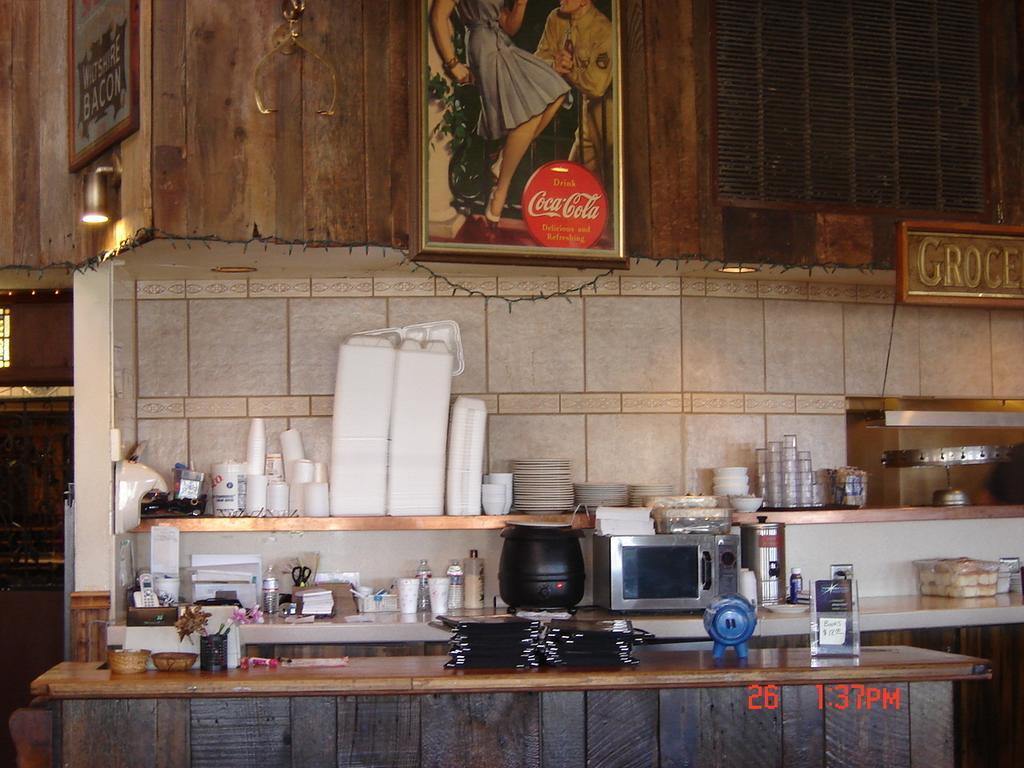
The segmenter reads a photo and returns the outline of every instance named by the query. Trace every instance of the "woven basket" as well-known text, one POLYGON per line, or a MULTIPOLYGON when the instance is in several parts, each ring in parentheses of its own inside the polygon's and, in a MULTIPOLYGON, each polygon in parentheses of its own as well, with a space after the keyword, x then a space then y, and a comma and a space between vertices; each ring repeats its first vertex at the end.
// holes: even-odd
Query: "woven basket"
POLYGON ((108 666, 114 674, 131 674, 145 672, 151 651, 147 650, 135 650, 114 649, 108 650, 107 657, 108 666))
POLYGON ((360 613, 381 612, 398 612, 398 596, 394 594, 384 594, 382 595, 374 595, 364 598, 356 598, 358 609, 360 613))

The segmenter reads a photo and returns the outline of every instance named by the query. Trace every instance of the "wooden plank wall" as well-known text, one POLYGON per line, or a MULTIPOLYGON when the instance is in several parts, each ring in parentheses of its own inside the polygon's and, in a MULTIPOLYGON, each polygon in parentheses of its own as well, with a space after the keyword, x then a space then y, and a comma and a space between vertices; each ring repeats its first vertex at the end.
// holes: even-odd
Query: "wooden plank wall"
MULTIPOLYGON (((253 99, 253 72, 282 22, 278 0, 257 0, 242 14, 230 0, 143 3, 142 129, 122 144, 125 172, 122 207, 128 229, 151 225, 175 234, 206 234, 245 239, 254 232, 291 239, 324 238, 406 244, 418 190, 411 158, 417 4, 409 0, 309 1, 302 32, 338 68, 338 112, 330 118, 315 114, 330 91, 326 70, 307 56, 274 56, 261 83, 276 114, 260 115, 253 99)), ((729 260, 887 266, 892 261, 894 215, 722 208, 714 194, 710 4, 691 0, 621 0, 624 76, 617 92, 624 105, 627 240, 631 253, 668 258, 694 253, 729 260)), ((0 0, 0 103, 0 208, 15 215, 0 217, 0 265, 82 261, 113 242, 110 227, 100 237, 77 224, 81 177, 67 172, 66 121, 66 0, 0 0)), ((988 0, 982 68, 993 89, 987 104, 992 218, 1024 224, 1024 131, 1021 124, 1020 7, 1012 0, 988 0)))

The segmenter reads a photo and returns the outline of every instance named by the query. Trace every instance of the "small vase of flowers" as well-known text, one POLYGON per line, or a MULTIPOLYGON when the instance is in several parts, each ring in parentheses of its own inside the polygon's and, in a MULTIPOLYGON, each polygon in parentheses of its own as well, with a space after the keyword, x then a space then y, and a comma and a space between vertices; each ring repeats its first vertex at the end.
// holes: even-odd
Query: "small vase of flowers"
POLYGON ((226 643, 231 627, 235 625, 258 623, 262 621, 262 613, 258 606, 251 609, 236 608, 229 619, 221 624, 216 632, 209 632, 208 625, 211 614, 196 606, 188 606, 179 617, 175 624, 180 640, 187 638, 193 643, 192 636, 198 633, 200 641, 200 669, 204 671, 224 671, 227 667, 227 650, 226 643))

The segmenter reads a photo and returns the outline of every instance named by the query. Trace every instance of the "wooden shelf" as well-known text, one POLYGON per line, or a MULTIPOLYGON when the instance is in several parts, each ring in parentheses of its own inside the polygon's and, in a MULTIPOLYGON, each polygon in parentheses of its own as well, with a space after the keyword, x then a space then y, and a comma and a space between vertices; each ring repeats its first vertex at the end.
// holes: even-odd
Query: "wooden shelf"
POLYGON ((827 524, 930 521, 937 520, 956 520, 1024 517, 1024 505, 1000 505, 996 506, 927 507, 870 508, 859 509, 774 511, 750 513, 734 513, 732 519, 734 524, 759 522, 762 517, 766 518, 764 522, 792 524, 827 524))
MULTIPOLYGON (((144 521, 131 532, 148 532, 155 524, 170 524, 185 532, 212 532, 229 533, 291 531, 486 530, 499 529, 512 522, 571 522, 575 529, 593 529, 594 518, 587 515, 553 514, 549 515, 409 516, 294 517, 217 517, 163 518, 144 521)), ((997 506, 876 508, 832 510, 800 510, 732 514, 732 524, 753 523, 763 517, 765 522, 793 524, 835 524, 1012 518, 1024 517, 1024 505, 1001 505, 997 506)))
POLYGON ((400 516, 302 517, 215 517, 163 518, 144 521, 131 532, 147 532, 156 524, 172 525, 184 532, 225 532, 229 533, 291 531, 376 531, 399 530, 423 531, 434 530, 484 530, 499 529, 512 522, 572 522, 574 528, 593 528, 593 518, 582 514, 551 514, 553 515, 400 516))

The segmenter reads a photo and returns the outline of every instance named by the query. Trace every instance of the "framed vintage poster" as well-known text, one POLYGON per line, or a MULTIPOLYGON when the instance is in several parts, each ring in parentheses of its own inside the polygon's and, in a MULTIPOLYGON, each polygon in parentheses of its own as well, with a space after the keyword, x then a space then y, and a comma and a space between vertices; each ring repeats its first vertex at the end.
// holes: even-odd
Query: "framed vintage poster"
POLYGON ((68 40, 68 113, 69 167, 71 171, 79 170, 109 148, 137 130, 139 125, 139 0, 68 0, 69 35, 68 40))
POLYGON ((622 118, 621 109, 620 13, 618 0, 419 0, 419 55, 414 94, 417 125, 418 196, 411 248, 414 259, 495 263, 626 267, 623 226, 622 118))

